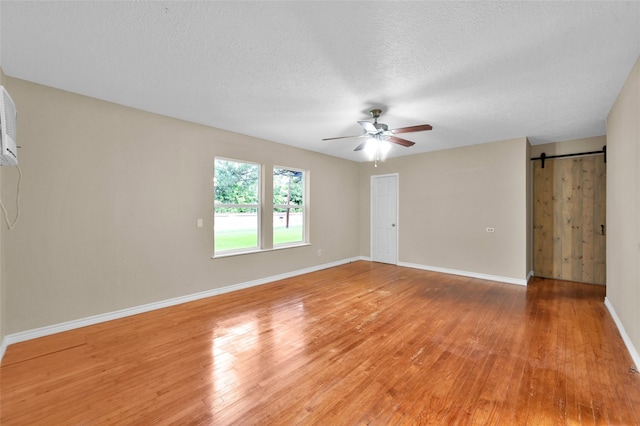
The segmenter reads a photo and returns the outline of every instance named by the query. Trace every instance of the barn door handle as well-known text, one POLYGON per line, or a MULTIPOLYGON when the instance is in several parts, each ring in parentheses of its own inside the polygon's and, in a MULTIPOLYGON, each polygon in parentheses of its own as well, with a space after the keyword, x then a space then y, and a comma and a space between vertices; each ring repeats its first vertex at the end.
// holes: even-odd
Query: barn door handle
POLYGON ((603 224, 601 224, 601 235, 605 235, 605 225, 603 224))

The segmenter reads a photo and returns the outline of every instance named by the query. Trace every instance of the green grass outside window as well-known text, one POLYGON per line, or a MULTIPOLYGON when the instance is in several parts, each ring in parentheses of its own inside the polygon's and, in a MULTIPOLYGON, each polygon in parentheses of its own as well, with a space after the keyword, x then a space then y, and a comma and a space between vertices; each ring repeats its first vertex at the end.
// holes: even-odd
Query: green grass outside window
MULTIPOLYGON (((216 232, 215 239, 215 252, 244 249, 257 248, 257 236, 255 230, 232 230, 228 231, 222 231, 216 232)), ((284 227, 278 227, 274 228, 273 240, 274 246, 282 244, 301 242, 303 233, 302 225, 297 226, 292 226, 288 228, 284 227)))

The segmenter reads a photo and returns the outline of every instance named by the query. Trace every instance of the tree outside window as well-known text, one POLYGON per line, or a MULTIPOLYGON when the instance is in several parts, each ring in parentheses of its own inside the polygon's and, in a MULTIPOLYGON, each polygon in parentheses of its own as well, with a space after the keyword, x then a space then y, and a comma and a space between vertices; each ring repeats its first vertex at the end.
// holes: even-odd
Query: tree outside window
POLYGON ((304 242, 305 210, 304 195, 305 181, 305 174, 303 171, 294 169, 275 167, 273 170, 273 200, 274 206, 273 229, 273 242, 274 246, 304 242))
POLYGON ((260 245, 259 235, 260 213, 260 165, 252 163, 216 158, 214 164, 214 253, 235 252, 258 249, 260 245))

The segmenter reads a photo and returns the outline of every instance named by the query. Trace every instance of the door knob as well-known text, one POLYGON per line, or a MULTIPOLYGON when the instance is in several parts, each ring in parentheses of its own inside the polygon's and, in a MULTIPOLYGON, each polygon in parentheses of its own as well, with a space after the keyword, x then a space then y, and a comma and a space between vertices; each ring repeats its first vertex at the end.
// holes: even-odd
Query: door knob
POLYGON ((394 223, 390 225, 393 227, 394 227, 397 225, 394 223))

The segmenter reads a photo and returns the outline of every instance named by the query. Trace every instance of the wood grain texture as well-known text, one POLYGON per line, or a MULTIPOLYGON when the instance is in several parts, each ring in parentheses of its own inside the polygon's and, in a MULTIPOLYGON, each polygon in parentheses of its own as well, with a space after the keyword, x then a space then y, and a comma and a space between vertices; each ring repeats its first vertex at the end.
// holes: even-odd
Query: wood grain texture
POLYGON ((544 170, 538 162, 534 162, 534 221, 533 225, 534 229, 533 235, 534 243, 534 269, 536 276, 547 277, 553 277, 553 255, 554 251, 553 190, 553 168, 554 162, 548 162, 544 170))
POLYGON ((547 160, 543 169, 538 161, 534 163, 534 251, 534 271, 537 276, 588 283, 605 284, 606 278, 606 255, 605 238, 601 227, 606 224, 606 167, 601 156, 587 156, 547 160))
POLYGON ((603 303, 605 287, 537 278, 524 287, 362 261, 260 286, 12 345, 8 348, 0 368, 0 424, 5 425, 101 425, 105 424, 202 425, 254 424, 269 425, 310 424, 335 425, 374 424, 466 424, 475 425, 640 424, 640 375, 630 372, 631 359, 603 303))
POLYGON ((594 189, 594 175, 595 165, 593 161, 583 162, 583 205, 588 207, 583 209, 583 225, 584 235, 582 248, 583 254, 583 278, 577 281, 592 283, 594 282, 594 239, 596 231, 594 220, 594 208, 587 208, 594 203, 595 198, 594 189))
POLYGON ((606 164, 601 161, 596 161, 594 165, 594 225, 596 229, 594 237, 594 283, 604 283, 606 279, 606 186, 606 164))

